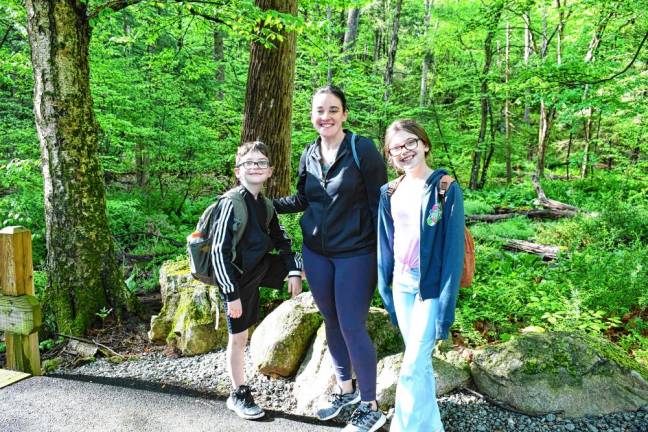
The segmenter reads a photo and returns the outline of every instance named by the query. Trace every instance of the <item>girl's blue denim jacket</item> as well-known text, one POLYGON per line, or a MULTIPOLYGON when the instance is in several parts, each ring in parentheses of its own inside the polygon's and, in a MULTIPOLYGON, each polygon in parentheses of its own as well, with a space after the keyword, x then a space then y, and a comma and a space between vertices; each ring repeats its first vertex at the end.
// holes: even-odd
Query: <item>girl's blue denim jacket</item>
MULTIPOLYGON (((425 185, 420 213, 420 295, 422 299, 439 298, 439 312, 436 324, 436 339, 446 339, 455 316, 455 309, 464 262, 464 217, 463 194, 457 182, 453 182, 446 193, 445 203, 442 208, 439 199, 439 184, 441 177, 448 173, 442 169, 437 169, 428 178, 425 185), (441 218, 437 217, 443 207, 441 218)), ((394 236, 394 226, 391 210, 390 196, 387 192, 388 183, 381 188, 378 215, 378 288, 393 324, 398 325, 393 303, 392 284, 394 268, 393 242, 394 236)))

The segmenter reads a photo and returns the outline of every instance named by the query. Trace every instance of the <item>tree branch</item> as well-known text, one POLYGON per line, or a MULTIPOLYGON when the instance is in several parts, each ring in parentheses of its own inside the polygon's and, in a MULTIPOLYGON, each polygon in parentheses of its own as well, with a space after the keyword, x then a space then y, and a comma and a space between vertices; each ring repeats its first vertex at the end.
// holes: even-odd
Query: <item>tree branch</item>
POLYGON ((103 10, 110 9, 116 12, 121 10, 131 5, 139 3, 145 0, 111 0, 99 6, 92 10, 88 16, 89 19, 96 18, 103 10))
POLYGON ((648 32, 646 32, 639 46, 630 62, 624 69, 608 77, 592 81, 579 81, 577 82, 573 81, 569 81, 565 83, 566 85, 579 86, 587 84, 592 85, 598 84, 613 80, 628 71, 633 65, 637 59, 644 45, 648 39, 648 32))

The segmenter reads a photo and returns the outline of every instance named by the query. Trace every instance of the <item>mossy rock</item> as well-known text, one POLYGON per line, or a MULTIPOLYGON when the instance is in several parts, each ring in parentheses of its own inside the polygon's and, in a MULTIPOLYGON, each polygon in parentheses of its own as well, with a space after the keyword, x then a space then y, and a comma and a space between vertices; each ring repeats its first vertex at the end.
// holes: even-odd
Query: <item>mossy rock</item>
POLYGON ((287 377, 295 374, 317 330, 322 322, 322 318, 314 303, 310 292, 305 292, 293 299, 287 300, 269 314, 257 327, 251 339, 250 350, 252 361, 259 371, 265 375, 287 377))
MULTIPOLYGON (((439 396, 449 393, 459 388, 465 387, 471 381, 470 369, 467 361, 454 351, 450 351, 442 353, 435 351, 432 357, 433 367, 435 378, 435 385, 436 395, 439 396)), ((394 406, 396 389, 404 353, 398 353, 384 357, 378 362, 377 369, 377 398, 380 408, 385 411, 394 406)))
POLYGON ((608 413, 637 410, 648 403, 648 386, 646 370, 619 349, 605 340, 575 333, 558 332, 552 333, 521 335, 505 343, 489 346, 474 352, 471 370, 474 381, 480 391, 523 412, 533 415, 562 411, 566 417, 577 417, 589 415, 603 415, 608 413))
POLYGON ((371 307, 369 311, 367 322, 367 330, 376 348, 377 354, 377 358, 381 358, 404 350, 404 343, 400 334, 399 330, 392 325, 387 311, 381 308, 371 307))
POLYGON ((152 317, 149 338, 152 342, 162 344, 166 343, 176 348, 184 355, 195 355, 205 353, 215 349, 225 348, 228 337, 224 314, 220 305, 220 298, 217 287, 205 285, 193 279, 190 273, 187 260, 165 262, 160 269, 160 276, 161 294, 163 306, 159 314, 152 317), (216 316, 217 312, 219 317, 219 325, 216 329, 216 316))

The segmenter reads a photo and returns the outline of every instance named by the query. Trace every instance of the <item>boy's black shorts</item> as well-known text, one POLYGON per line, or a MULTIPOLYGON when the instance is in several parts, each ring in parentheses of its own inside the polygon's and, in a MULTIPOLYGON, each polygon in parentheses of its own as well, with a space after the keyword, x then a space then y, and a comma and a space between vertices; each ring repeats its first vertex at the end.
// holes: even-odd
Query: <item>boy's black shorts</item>
POLYGON ((243 273, 239 285, 240 298, 242 305, 242 315, 238 318, 232 318, 227 315, 227 303, 223 298, 223 304, 229 333, 234 334, 242 332, 258 322, 259 317, 260 301, 259 287, 266 287, 270 288, 281 289, 288 272, 283 262, 277 254, 266 254, 259 264, 251 271, 243 273))

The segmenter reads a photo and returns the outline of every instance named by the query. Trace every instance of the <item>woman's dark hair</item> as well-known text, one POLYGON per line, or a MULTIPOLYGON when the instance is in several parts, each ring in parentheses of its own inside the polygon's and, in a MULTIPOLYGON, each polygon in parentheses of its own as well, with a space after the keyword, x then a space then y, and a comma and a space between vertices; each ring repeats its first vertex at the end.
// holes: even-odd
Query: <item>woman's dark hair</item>
POLYGON ((256 151, 267 157, 270 163, 270 166, 272 166, 272 159, 270 155, 270 151, 267 145, 261 141, 252 141, 250 142, 246 142, 240 145, 237 150, 236 157, 236 165, 240 164, 240 159, 250 152, 256 151))
POLYGON ((389 147, 393 137, 397 132, 404 131, 412 134, 422 141, 427 148, 425 152, 426 159, 431 148, 429 137, 423 128, 413 119, 402 119, 394 121, 386 130, 385 135, 384 153, 389 159, 389 147))
POLYGON ((339 87, 332 85, 328 85, 318 89, 314 92, 313 97, 319 94, 331 94, 337 97, 341 101, 343 112, 348 112, 346 98, 344 93, 339 87))

